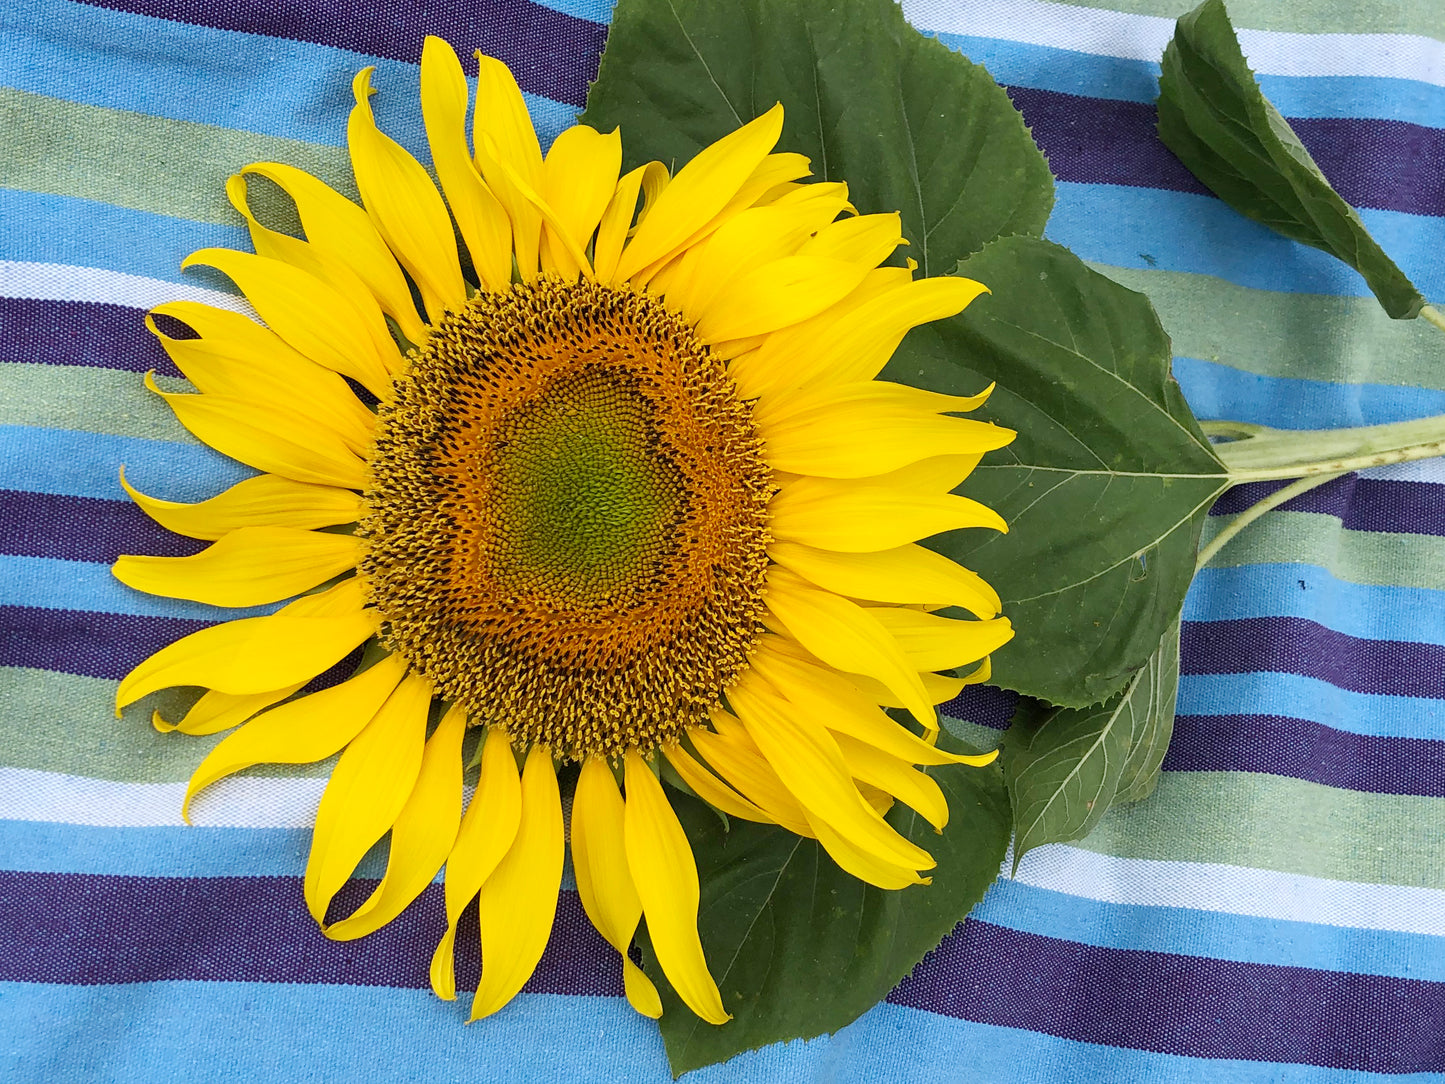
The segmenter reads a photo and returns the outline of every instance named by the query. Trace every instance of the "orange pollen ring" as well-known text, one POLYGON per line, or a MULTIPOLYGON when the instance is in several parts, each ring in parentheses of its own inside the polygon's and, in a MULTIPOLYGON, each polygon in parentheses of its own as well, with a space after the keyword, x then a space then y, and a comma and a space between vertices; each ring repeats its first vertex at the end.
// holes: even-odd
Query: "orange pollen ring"
POLYGON ((520 749, 540 741, 567 759, 653 749, 708 721, 708 713, 743 670, 762 625, 768 502, 774 489, 750 412, 720 361, 698 342, 690 326, 652 295, 544 277, 499 293, 480 292, 440 321, 381 407, 358 535, 367 542, 361 566, 371 601, 384 616, 383 640, 480 725, 502 725, 520 749))

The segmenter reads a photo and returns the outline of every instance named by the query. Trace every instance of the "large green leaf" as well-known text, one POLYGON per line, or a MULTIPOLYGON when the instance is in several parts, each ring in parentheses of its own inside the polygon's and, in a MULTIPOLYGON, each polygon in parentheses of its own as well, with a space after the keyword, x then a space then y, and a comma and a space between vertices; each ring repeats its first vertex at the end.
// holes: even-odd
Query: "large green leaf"
POLYGON ((1042 844, 1080 839, 1089 833, 1113 804, 1140 799, 1152 791, 1172 730, 1179 671, 1179 622, 1177 618, 1165 634, 1154 655, 1120 693, 1099 705, 1085 709, 1050 708, 1036 701, 1027 706, 1004 746, 1004 768, 1014 819, 1014 869, 1028 851, 1042 844))
POLYGON ((818 178, 845 181, 860 212, 901 211, 905 235, 923 274, 948 272, 957 260, 998 235, 1041 233, 1053 203, 1053 178, 1016 109, 985 70, 908 26, 894 0, 642 0, 619 0, 605 51, 582 121, 604 130, 620 125, 629 166, 654 158, 680 166, 704 146, 782 101, 787 116, 779 149, 806 154, 818 178))
POLYGON ((662 1036, 675 1075, 772 1042, 835 1032, 879 1001, 960 921, 998 875, 1009 838, 1009 809, 999 768, 981 768, 958 766, 929 769, 948 799, 952 819, 941 836, 910 810, 896 806, 888 818, 901 832, 934 854, 933 884, 892 892, 870 887, 840 870, 818 844, 778 828, 735 821, 728 832, 709 809, 691 798, 674 797, 674 804, 696 854, 702 890, 699 927, 708 958, 732 1021, 720 1027, 700 1022, 678 1001, 644 943, 644 963, 663 994, 662 1036))
POLYGON ((1011 525, 1009 535, 964 530, 941 536, 929 544, 981 573, 999 590, 1018 635, 992 656, 995 682, 1054 704, 1083 708, 1115 694, 1153 655, 1165 630, 1177 617, 1193 573, 1201 525, 1213 500, 1228 487, 1228 474, 1198 427, 1170 373, 1170 345, 1148 300, 1089 269, 1066 249, 1032 238, 1008 238, 990 245, 960 265, 960 271, 992 289, 958 317, 919 328, 907 337, 883 377, 943 390, 976 391, 994 380, 999 384, 983 413, 1020 433, 1011 446, 987 456, 962 491, 998 510, 1011 525))
POLYGON ((1158 106, 1160 138, 1204 184, 1241 213, 1296 241, 1327 251, 1359 272, 1391 317, 1415 318, 1425 301, 1417 289, 1371 237, 1356 212, 1336 193, 1285 119, 1263 95, 1244 58, 1222 0, 1207 0, 1178 20, 1175 36, 1164 54, 1158 106))

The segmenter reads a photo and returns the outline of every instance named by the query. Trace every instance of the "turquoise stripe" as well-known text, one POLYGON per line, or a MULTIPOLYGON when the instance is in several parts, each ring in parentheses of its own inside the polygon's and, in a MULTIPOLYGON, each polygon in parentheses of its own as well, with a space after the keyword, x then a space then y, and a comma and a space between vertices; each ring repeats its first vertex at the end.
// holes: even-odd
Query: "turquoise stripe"
MULTIPOLYGON (((971 917, 1018 930, 1110 948, 1141 949, 1255 963, 1350 971, 1445 982, 1445 938, 1388 931, 1361 930, 1182 908, 1104 903, 1005 879, 996 883, 971 917)), ((259 829, 187 827, 110 828, 25 821, 0 821, 0 860, 6 868, 32 872, 157 877, 256 876, 302 876, 311 840, 310 829, 259 829)), ((380 849, 367 856, 356 876, 379 878, 385 867, 380 849)))
POLYGON ((1278 563, 1209 568, 1197 573, 1185 602, 1183 617, 1190 621, 1214 621, 1267 617, 1298 617, 1356 638, 1445 644, 1445 591, 1387 585, 1358 584, 1335 578, 1328 570, 1308 563, 1278 563))
MULTIPOLYGON (((552 1084, 557 1081, 670 1080, 657 1025, 637 1014, 620 998, 523 994, 481 1027, 463 1028, 464 1006, 435 999, 428 991, 326 985, 160 982, 101 988, 3 982, 0 991, 11 1024, 0 1060, 0 1074, 16 1084, 52 1084, 56 1079, 105 1080, 111 1084, 154 1084, 157 1066, 203 1066, 207 1084, 253 1084, 258 1080, 474 1080, 497 1084, 552 1084), (93 1042, 99 1027, 124 1036, 124 1042, 93 1042), (337 1022, 366 1021, 366 1040, 337 1022)), ((1081 1080, 1236 1084, 1392 1084, 1399 1076, 1252 1061, 1194 1058, 1066 1040, 1041 1033, 974 1023, 883 1003, 832 1037, 773 1045, 687 1075, 688 1084, 777 1084, 782 1081, 876 1082, 934 1084, 940 1080, 1010 1084, 1081 1080)))
MULTIPOLYGON (((345 146, 346 121, 352 106, 351 79, 360 68, 375 65, 373 104, 381 127, 424 161, 430 161, 419 104, 417 65, 326 46, 186 24, 50 0, 0 10, 0 36, 28 43, 25 51, 0 52, 0 85, 87 104, 247 130, 325 145, 345 146), (116 48, 116 42, 146 41, 145 52, 116 48)), ((574 120, 575 108, 538 95, 525 95, 544 148, 574 120)))
MULTIPOLYGON (((1085 260, 1143 270, 1155 269, 1212 275, 1243 286, 1280 292, 1369 296, 1362 278, 1326 253, 1286 239, 1245 218, 1214 197, 1136 187, 1058 182, 1058 199, 1045 236, 1069 248, 1085 260)), ((1445 295, 1445 262, 1437 258, 1445 245, 1445 218, 1366 209, 1359 212, 1368 230, 1428 298, 1445 295)))
POLYGON ((1257 673, 1222 675, 1183 675, 1180 681, 1177 708, 1180 715, 1268 715, 1305 720, 1352 733, 1373 736, 1445 740, 1445 700, 1358 693, 1336 687, 1322 680, 1293 674, 1257 673))
POLYGON ((1318 429, 1379 424, 1445 414, 1445 391, 1407 386, 1372 384, 1352 384, 1260 375, 1199 359, 1174 357, 1173 371, 1197 417, 1208 419, 1227 419, 1288 429, 1318 429))
POLYGON ((226 608, 187 601, 161 598, 127 587, 112 576, 108 565, 68 560, 0 555, 0 604, 55 609, 64 609, 214 621, 221 621, 273 613, 281 604, 238 608, 226 608))
POLYGON ((205 499, 256 472, 205 446, 94 433, 86 431, 19 426, 0 426, 0 489, 121 500, 128 499, 118 482, 118 470, 122 465, 131 484, 146 494, 167 500, 196 501, 205 499))
MULTIPOLYGON (((1151 103, 1157 98, 1160 66, 1157 62, 1102 56, 1072 50, 969 35, 940 33, 933 35, 987 69, 1001 83, 1093 97, 1151 103)), ((1357 76, 1264 76, 1258 77, 1263 91, 1284 116, 1295 118, 1377 118, 1436 127, 1445 113, 1445 88, 1410 79, 1357 76)))

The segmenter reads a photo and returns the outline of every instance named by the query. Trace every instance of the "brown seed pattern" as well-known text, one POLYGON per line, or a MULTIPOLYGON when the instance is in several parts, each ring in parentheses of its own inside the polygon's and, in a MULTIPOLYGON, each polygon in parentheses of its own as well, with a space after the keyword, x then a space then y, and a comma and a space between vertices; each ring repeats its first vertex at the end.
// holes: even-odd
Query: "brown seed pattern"
POLYGON ((371 601, 386 618, 382 638, 479 724, 504 726, 519 749, 540 741, 567 759, 652 749, 707 721, 708 711, 743 670, 761 624, 768 501, 774 490, 747 403, 740 400, 723 364, 698 343, 689 325, 652 295, 545 277, 502 293, 479 293, 440 322, 381 407, 359 535, 368 541, 362 565, 371 601))

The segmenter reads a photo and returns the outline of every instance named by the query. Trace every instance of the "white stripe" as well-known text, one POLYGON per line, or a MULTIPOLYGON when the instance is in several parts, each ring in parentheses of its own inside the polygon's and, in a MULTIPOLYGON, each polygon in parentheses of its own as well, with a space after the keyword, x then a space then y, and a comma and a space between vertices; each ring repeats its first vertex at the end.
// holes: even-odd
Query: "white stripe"
MULTIPOLYGON (((1176 26, 1173 18, 1132 14, 1036 0, 901 0, 905 16, 914 25, 928 31, 1005 40, 1124 59, 1159 62, 1176 26)), ((1394 34, 1306 34, 1240 29, 1238 34, 1243 52, 1256 73, 1265 75, 1379 77, 1402 78, 1445 87, 1445 43, 1421 36, 1394 34)))
POLYGON ((21 261, 0 261, 0 296, 18 299, 108 303, 146 310, 166 301, 191 300, 256 317, 254 310, 244 298, 224 292, 183 283, 177 283, 97 268, 21 261))
MULTIPOLYGON (((1016 878, 1025 884, 1099 902, 1179 908, 1342 927, 1445 936, 1445 891, 1417 887, 1340 881, 1297 874, 1228 865, 1124 858, 1064 845, 1048 845, 1027 853, 1016 878)), ((1008 877, 1012 855, 1004 862, 1003 877, 1008 877)))

